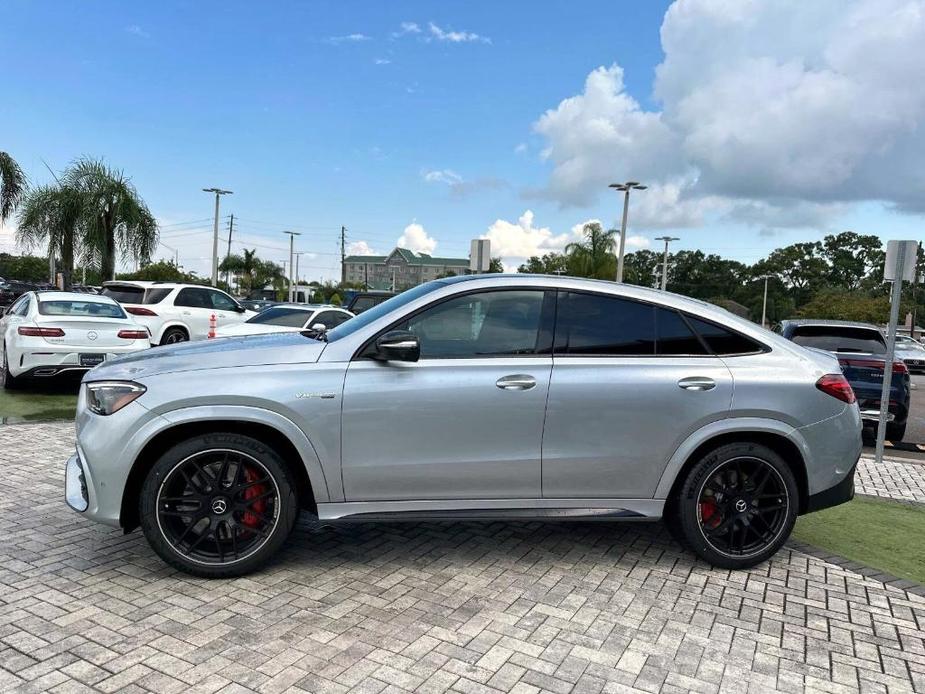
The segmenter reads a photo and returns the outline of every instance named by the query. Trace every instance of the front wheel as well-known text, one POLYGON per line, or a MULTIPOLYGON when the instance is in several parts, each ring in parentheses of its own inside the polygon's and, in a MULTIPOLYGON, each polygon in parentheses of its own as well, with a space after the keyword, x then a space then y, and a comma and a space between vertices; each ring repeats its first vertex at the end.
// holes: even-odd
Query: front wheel
POLYGON ((791 533, 798 512, 799 494, 794 476, 786 462, 775 452, 763 445, 750 443, 732 443, 713 450, 696 463, 687 473, 673 509, 677 515, 676 523, 688 547, 712 565, 728 569, 744 569, 763 562, 777 552, 791 533))
POLYGON ((193 437, 172 447, 155 463, 143 483, 139 508, 140 523, 150 546, 169 564, 187 573, 204 577, 233 577, 251 572, 267 561, 282 545, 293 528, 298 511, 295 486, 283 461, 273 449, 250 437, 231 433, 215 433, 193 437))

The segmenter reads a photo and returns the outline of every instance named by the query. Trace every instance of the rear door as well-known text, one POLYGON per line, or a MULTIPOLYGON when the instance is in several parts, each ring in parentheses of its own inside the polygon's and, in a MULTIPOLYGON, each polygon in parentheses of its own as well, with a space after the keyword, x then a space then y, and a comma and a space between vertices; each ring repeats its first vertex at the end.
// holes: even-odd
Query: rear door
POLYGON ((582 292, 559 292, 555 343, 542 452, 543 497, 550 498, 651 498, 668 460, 683 440, 695 430, 726 415, 732 401, 732 376, 722 360, 711 354, 678 311, 620 297, 582 292))
POLYGON ((195 287, 185 287, 179 291, 174 301, 174 305, 178 309, 179 317, 188 327, 190 334, 190 340, 203 340, 208 336, 210 318, 214 310, 208 289, 195 287))

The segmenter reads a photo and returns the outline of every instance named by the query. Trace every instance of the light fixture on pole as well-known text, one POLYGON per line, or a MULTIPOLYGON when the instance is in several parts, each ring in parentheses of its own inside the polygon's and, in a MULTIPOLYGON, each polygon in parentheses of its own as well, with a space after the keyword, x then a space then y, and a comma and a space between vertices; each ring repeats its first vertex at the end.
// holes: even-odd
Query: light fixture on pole
POLYGON ((621 228, 621 233, 618 252, 616 282, 623 282, 624 257, 629 198, 630 190, 644 190, 648 187, 635 181, 628 181, 624 183, 613 183, 609 185, 610 188, 624 192, 624 203, 621 228))
POLYGON ((293 302, 294 285, 293 281, 294 273, 294 237, 300 235, 300 232, 285 231, 282 233, 290 235, 290 248, 289 271, 289 294, 288 298, 289 302, 293 302))
POLYGON ((755 278, 755 281, 762 280, 764 281, 763 296, 762 310, 761 327, 767 327, 766 322, 766 316, 768 288, 768 280, 776 276, 772 274, 766 274, 755 278))
POLYGON ((680 240, 678 237, 662 236, 664 237, 658 237, 654 240, 660 241, 664 241, 664 248, 663 263, 661 281, 661 290, 665 291, 667 286, 668 253, 669 247, 669 243, 673 241, 680 240))
POLYGON ((207 192, 214 193, 215 197, 214 226, 213 251, 212 258, 212 277, 211 282, 212 286, 217 286, 218 278, 218 226, 220 202, 220 196, 234 193, 231 191, 214 187, 212 188, 202 188, 203 192, 207 192))

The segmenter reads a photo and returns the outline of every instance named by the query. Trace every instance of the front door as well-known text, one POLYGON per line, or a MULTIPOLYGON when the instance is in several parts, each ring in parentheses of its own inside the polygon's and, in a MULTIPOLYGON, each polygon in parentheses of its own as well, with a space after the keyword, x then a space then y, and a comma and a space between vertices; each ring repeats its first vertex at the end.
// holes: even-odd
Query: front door
POLYGON ((554 294, 538 290, 495 290, 456 296, 423 309, 390 329, 408 329, 420 338, 421 356, 418 362, 379 361, 370 357, 375 349, 370 347, 350 363, 346 376, 343 400, 342 470, 346 501, 535 498, 541 497, 541 448, 544 414, 552 362, 549 354, 554 294))
POLYGON ((706 344, 695 335, 686 319, 677 311, 619 297, 575 292, 560 292, 554 358, 543 444, 543 496, 549 498, 652 498, 664 468, 679 444, 699 427, 724 417, 731 405, 732 375, 719 357, 710 355, 706 344))

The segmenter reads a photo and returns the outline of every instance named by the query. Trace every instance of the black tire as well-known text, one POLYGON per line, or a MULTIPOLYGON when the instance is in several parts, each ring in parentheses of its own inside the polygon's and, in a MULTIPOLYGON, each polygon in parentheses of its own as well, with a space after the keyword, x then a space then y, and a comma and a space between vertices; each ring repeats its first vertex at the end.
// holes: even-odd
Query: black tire
POLYGON ((745 569, 763 562, 775 554, 788 538, 795 522, 799 505, 799 492, 794 476, 786 462, 774 451, 760 444, 743 442, 724 445, 708 453, 687 472, 673 506, 685 545, 708 563, 726 569, 745 569))
POLYGON ((19 386, 19 379, 13 376, 9 369, 7 357, 7 351, 5 347, 2 364, 0 367, 0 378, 2 378, 3 384, 3 388, 6 390, 16 390, 19 386))
POLYGON ((149 472, 143 484, 139 501, 140 525, 150 545, 165 562, 186 573, 207 578, 220 578, 244 575, 257 569, 273 556, 283 544, 294 526, 299 508, 295 485, 283 460, 272 448, 253 438, 228 432, 196 436, 175 445, 162 455, 149 472))
POLYGON ((171 327, 164 332, 161 338, 159 345, 161 346, 188 341, 189 337, 188 333, 183 328, 177 327, 171 327))
POLYGON ((885 439, 895 443, 901 442, 905 436, 907 423, 895 424, 888 423, 886 427, 885 439))

